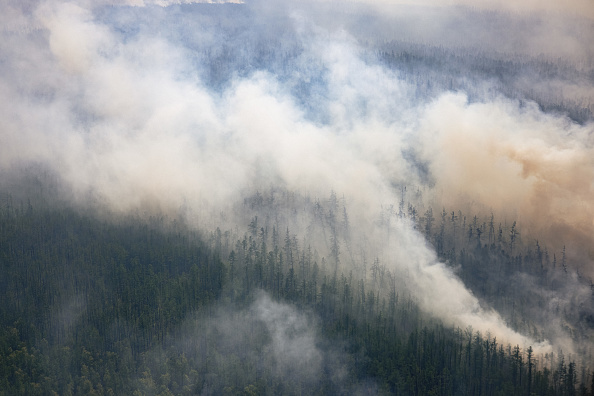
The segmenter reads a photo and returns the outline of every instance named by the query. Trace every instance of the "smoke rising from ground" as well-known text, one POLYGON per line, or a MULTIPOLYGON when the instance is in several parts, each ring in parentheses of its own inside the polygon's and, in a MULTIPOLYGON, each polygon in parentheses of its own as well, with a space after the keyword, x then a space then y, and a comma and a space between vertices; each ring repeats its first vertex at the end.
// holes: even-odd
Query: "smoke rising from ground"
MULTIPOLYGON (((395 226, 389 249, 390 261, 396 264, 395 272, 403 277, 412 290, 417 290, 416 296, 422 309, 434 315, 450 325, 464 327, 471 326, 474 331, 479 331, 483 334, 491 334, 513 345, 532 345, 537 353, 549 353, 552 349, 549 341, 538 341, 518 333, 507 326, 504 319, 494 310, 481 306, 478 299, 466 288, 460 280, 451 270, 438 260, 433 251, 427 247, 421 235, 412 232, 405 222, 398 222, 395 226)), ((571 341, 562 337, 554 340, 557 346, 562 344, 566 351, 573 353, 571 341)))
MULTIPOLYGON (((232 24, 233 19, 190 25, 195 41, 187 45, 171 40, 173 27, 166 23, 167 8, 147 7, 147 13, 155 13, 155 26, 129 26, 130 31, 115 30, 109 23, 113 15, 68 2, 48 1, 20 10, 11 3, 5 5, 21 22, 2 32, 0 70, 0 164, 5 171, 36 162, 58 174, 75 202, 83 203, 90 198, 116 212, 153 209, 176 212, 183 207, 189 208, 196 226, 204 226, 211 213, 218 213, 249 194, 274 186, 324 197, 332 189, 349 198, 351 221, 364 233, 373 234, 374 221, 382 205, 397 204, 400 191, 393 186, 418 185, 431 190, 430 196, 439 206, 458 207, 471 203, 476 211, 517 217, 525 232, 560 249, 555 243, 567 245, 575 266, 591 277, 594 207, 592 123, 579 126, 562 116, 543 113, 538 107, 494 95, 473 103, 462 93, 448 93, 428 98, 415 98, 416 86, 370 57, 346 20, 343 26, 311 17, 302 9, 284 16, 282 6, 257 4, 248 10, 253 16, 267 18, 280 13, 287 25, 279 45, 291 54, 294 70, 281 75, 257 65, 247 72, 240 60, 220 85, 209 82, 204 52, 221 50, 219 64, 211 74, 221 73, 235 54, 223 51, 233 34, 215 29, 216 23, 232 24)), ((512 343, 527 344, 531 341, 509 329, 496 312, 480 307, 477 300, 425 245, 418 233, 400 223, 395 234, 397 247, 389 248, 392 266, 410 275, 422 307, 448 322, 492 332, 512 343)), ((240 16, 237 31, 261 38, 265 31, 246 29, 240 16)), ((577 49, 591 51, 591 44, 571 38, 577 49)), ((143 12, 124 7, 122 13, 143 12)))
POLYGON ((240 382, 248 377, 253 383, 282 384, 278 390, 288 394, 308 393, 322 388, 327 392, 341 394, 378 394, 377 385, 367 378, 358 382, 347 376, 353 368, 353 359, 338 346, 325 342, 319 333, 319 327, 313 316, 290 305, 273 301, 269 295, 262 291, 258 291, 253 302, 246 309, 238 311, 234 308, 220 307, 210 318, 200 317, 185 321, 183 334, 175 341, 179 352, 195 363, 202 364, 207 360, 211 361, 201 394, 211 394, 215 382, 219 381, 231 388, 243 390, 250 385, 240 382))

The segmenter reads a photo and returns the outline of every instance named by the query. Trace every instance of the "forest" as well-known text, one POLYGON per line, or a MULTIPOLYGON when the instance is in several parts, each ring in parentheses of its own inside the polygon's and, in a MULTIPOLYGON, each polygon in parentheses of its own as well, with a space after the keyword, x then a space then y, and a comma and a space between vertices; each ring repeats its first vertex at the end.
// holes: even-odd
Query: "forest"
POLYGON ((62 0, 8 2, 0 4, 0 121, 0 395, 576 395, 594 396, 594 46, 594 16, 573 1, 571 10, 509 8, 506 1, 489 6, 389 4, 379 1, 216 2, 132 1, 73 4, 62 0))
MULTIPOLYGON (((271 191, 246 200, 244 214, 255 214, 241 233, 234 230, 199 233, 192 231, 179 219, 134 215, 115 221, 99 220, 74 209, 14 200, 10 195, 4 195, 0 233, 2 252, 2 393, 8 394, 382 394, 591 395, 589 364, 578 355, 564 355, 562 351, 539 354, 530 346, 505 344, 489 333, 447 325, 422 311, 407 285, 378 258, 361 253, 362 259, 346 273, 341 263, 356 259, 346 207, 333 195, 326 199, 310 199, 285 191, 271 191), (282 215, 296 210, 308 212, 310 233, 324 234, 331 253, 327 258, 284 226, 292 220, 282 215)), ((509 319, 515 327, 527 331, 538 328, 523 311, 546 303, 489 273, 488 268, 518 276, 518 266, 538 267, 537 280, 546 288, 554 287, 554 278, 568 275, 562 259, 556 264, 547 257, 546 247, 512 246, 513 231, 489 232, 489 221, 473 229, 476 216, 456 244, 448 213, 433 225, 428 215, 416 221, 452 265, 461 265, 462 280, 487 301, 517 306, 509 319)), ((575 312, 564 312, 568 324, 579 326, 583 319, 575 312)), ((409 217, 418 210, 408 201, 408 212, 394 215, 409 217)))

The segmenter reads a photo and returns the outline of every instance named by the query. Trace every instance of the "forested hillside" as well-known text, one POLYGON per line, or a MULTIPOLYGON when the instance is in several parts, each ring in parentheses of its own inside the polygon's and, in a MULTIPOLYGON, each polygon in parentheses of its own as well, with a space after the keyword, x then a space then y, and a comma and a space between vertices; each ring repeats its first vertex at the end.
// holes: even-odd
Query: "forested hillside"
POLYGON ((594 13, 586 0, 555 2, 453 2, 319 1, 125 1, 5 0, 0 7, 0 395, 502 395, 594 395, 594 44, 594 13))
MULTIPOLYGON (((282 191, 253 197, 244 203, 246 213, 267 213, 266 218, 253 217, 243 233, 228 229, 203 236, 191 231, 176 218, 129 216, 114 223, 100 220, 67 208, 58 209, 12 201, 10 195, 3 201, 0 232, 2 267, 2 394, 242 394, 412 394, 563 395, 584 394, 590 388, 587 362, 561 352, 538 355, 532 347, 500 343, 493 334, 445 325, 422 312, 404 281, 377 258, 363 251, 355 253, 350 237, 347 208, 335 198, 310 200, 282 191), (331 255, 323 256, 307 242, 308 236, 293 234, 287 224, 295 220, 282 215, 296 210, 312 213, 309 232, 324 238, 316 243, 329 244, 331 255), (354 264, 349 271, 341 262, 354 264)), ((451 266, 461 266, 460 276, 490 302, 515 306, 509 317, 515 327, 531 330, 531 315, 520 313, 543 302, 526 299, 521 290, 514 293, 482 267, 486 259, 498 264, 498 271, 517 274, 521 265, 536 266, 536 257, 517 253, 531 248, 519 244, 513 247, 501 233, 483 237, 469 231, 456 246, 456 234, 438 221, 433 234, 429 215, 419 221, 431 238, 441 238, 451 266)), ((561 262, 555 266, 543 259, 537 279, 546 285, 556 271, 564 272, 561 262)), ((567 311, 567 322, 579 325, 580 319, 567 311)), ((401 216, 409 216, 417 210, 409 203, 409 213, 401 216)))

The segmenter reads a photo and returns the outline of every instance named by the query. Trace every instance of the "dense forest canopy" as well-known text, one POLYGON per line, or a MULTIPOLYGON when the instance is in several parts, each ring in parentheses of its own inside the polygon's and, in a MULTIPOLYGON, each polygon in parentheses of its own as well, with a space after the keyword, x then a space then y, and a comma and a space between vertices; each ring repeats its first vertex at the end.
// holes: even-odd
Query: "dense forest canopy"
POLYGON ((0 4, 0 247, 0 394, 219 394, 594 395, 594 140, 594 16, 584 0, 569 1, 562 13, 553 2, 518 6, 506 1, 463 4, 316 1, 280 2, 86 2, 9 0, 0 4))

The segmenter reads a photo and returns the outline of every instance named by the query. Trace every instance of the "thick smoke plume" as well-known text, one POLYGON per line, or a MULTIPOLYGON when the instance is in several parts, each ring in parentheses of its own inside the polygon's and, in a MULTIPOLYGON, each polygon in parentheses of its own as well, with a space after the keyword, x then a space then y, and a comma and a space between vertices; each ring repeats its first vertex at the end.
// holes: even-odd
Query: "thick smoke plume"
MULTIPOLYGON (((505 98, 484 81, 485 96, 472 98, 460 92, 418 96, 418 86, 378 60, 362 43, 372 32, 348 11, 335 21, 323 12, 312 16, 298 3, 287 12, 279 4, 219 5, 227 10, 213 16, 196 12, 196 18, 183 18, 184 7, 94 7, 50 0, 19 7, 11 2, 3 4, 14 22, 3 29, 0 44, 0 167, 9 173, 36 163, 56 173, 73 201, 84 206, 90 200, 117 213, 138 210, 183 211, 196 227, 219 226, 219 213, 254 192, 274 186, 315 196, 327 196, 331 189, 349 198, 351 220, 361 234, 372 235, 381 205, 398 205, 401 185, 424 187, 436 209, 468 206, 480 214, 494 212, 519 221, 525 237, 538 239, 559 250, 565 245, 576 269, 593 277, 594 193, 592 123, 577 124, 564 116, 544 113, 532 102, 505 98), (258 65, 258 59, 266 59, 265 50, 241 45, 243 38, 273 44, 288 58, 258 65), (250 18, 260 18, 265 28, 250 27, 250 18)), ((407 273, 422 307, 450 323, 491 332, 512 343, 537 345, 534 341, 509 329, 497 313, 482 306, 450 269, 440 262, 411 224, 399 222, 383 250, 396 271, 407 273)), ((592 43, 581 40, 558 18, 559 39, 585 52, 571 59, 582 59, 585 70, 592 65, 592 43)), ((419 33, 426 40, 440 35, 427 27, 438 15, 427 7, 428 24, 419 33)), ((484 51, 503 57, 495 39, 486 39, 484 51)), ((568 49, 556 41, 545 56, 557 55, 568 49)), ((593 98, 591 79, 581 86, 580 95, 593 98)), ((536 51, 544 45, 533 37, 519 36, 536 51)), ((445 30, 459 15, 450 10, 441 27, 445 30)), ((457 46, 458 35, 434 45, 457 46)), ((570 96, 575 83, 559 82, 570 96)), ((397 9, 376 2, 375 6, 397 13, 397 9)), ((586 4, 575 1, 576 12, 586 4)), ((586 30, 593 25, 580 19, 586 30)))
MULTIPOLYGON (((546 353, 551 351, 551 344, 547 341, 537 341, 516 332, 508 327, 500 315, 492 309, 482 307, 478 300, 449 269, 435 257, 435 253, 427 247, 419 233, 410 232, 410 228, 401 223, 394 227, 395 234, 391 243, 390 254, 391 261, 398 264, 395 270, 416 293, 421 308, 441 319, 448 324, 458 326, 470 326, 476 331, 486 334, 490 333, 513 345, 532 345, 537 353, 546 353)), ((562 344, 569 352, 572 347, 568 339, 563 340, 559 338, 554 341, 562 344)))
POLYGON ((425 156, 436 181, 436 193, 445 207, 458 207, 464 202, 472 202, 476 211, 492 211, 518 219, 525 233, 544 242, 559 252, 565 244, 580 268, 588 274, 592 274, 594 220, 594 148, 591 125, 581 127, 561 118, 543 114, 532 105, 519 109, 516 103, 503 101, 469 104, 463 95, 443 96, 428 107, 423 127, 425 156))

